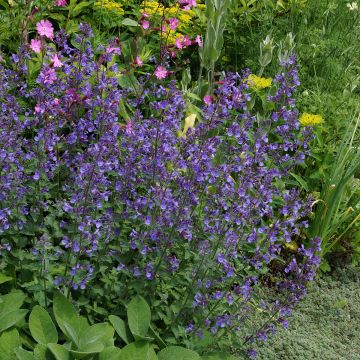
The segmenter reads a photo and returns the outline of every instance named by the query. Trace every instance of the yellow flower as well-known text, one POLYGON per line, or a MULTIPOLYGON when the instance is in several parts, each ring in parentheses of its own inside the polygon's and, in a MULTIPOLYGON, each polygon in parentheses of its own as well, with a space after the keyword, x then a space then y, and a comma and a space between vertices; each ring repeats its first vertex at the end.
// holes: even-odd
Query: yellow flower
POLYGON ((117 15, 124 15, 124 11, 122 7, 119 3, 107 0, 103 0, 95 3, 95 5, 97 8, 104 9, 117 15))
POLYGON ((322 116, 320 115, 311 114, 307 113, 305 113, 300 116, 299 121, 302 125, 307 126, 312 126, 320 124, 324 122, 324 120, 322 116))
POLYGON ((272 83, 272 79, 270 78, 266 78, 258 77, 258 76, 254 74, 250 74, 250 75, 247 80, 248 85, 253 88, 261 90, 262 89, 270 87, 272 83))

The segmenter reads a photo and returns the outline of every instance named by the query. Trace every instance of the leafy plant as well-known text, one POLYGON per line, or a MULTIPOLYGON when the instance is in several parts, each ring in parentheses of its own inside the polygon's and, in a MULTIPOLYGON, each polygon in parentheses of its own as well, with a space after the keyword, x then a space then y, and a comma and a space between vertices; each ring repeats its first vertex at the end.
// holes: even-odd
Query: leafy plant
MULTIPOLYGON (((348 127, 346 131, 334 162, 325 182, 319 198, 316 202, 316 210, 311 229, 311 236, 319 236, 322 240, 322 256, 324 257, 337 246, 342 238, 349 230, 360 218, 358 190, 359 184, 354 181, 354 177, 360 172, 360 146, 358 139, 360 116, 349 122, 348 127)), ((328 268, 328 264, 324 260, 323 267, 324 270, 328 268)))
MULTIPOLYGON (((8 326, 3 326, 0 331, 0 347, 3 360, 29 360, 33 359, 46 360, 94 359, 99 360, 141 360, 210 359, 221 359, 220 355, 231 358, 231 356, 226 354, 208 355, 201 357, 196 352, 177 346, 162 347, 156 356, 155 350, 159 349, 158 344, 153 344, 154 338, 146 337, 150 324, 150 312, 149 307, 145 300, 139 296, 132 299, 127 308, 128 318, 128 325, 119 317, 111 315, 109 318, 119 336, 126 344, 122 349, 114 345, 114 329, 109 323, 97 323, 89 326, 87 319, 79 315, 69 300, 58 291, 54 296, 53 303, 53 313, 58 327, 56 327, 50 315, 45 309, 38 305, 33 308, 29 316, 28 325, 32 339, 27 336, 27 330, 25 326, 19 324, 19 315, 15 314, 13 309, 21 306, 25 295, 21 293, 11 293, 0 297, 1 303, 12 322, 7 322, 8 326), (14 326, 20 327, 20 333, 14 326), (16 294, 17 300, 12 302, 16 294)), ((18 313, 24 315, 17 309, 18 313)))

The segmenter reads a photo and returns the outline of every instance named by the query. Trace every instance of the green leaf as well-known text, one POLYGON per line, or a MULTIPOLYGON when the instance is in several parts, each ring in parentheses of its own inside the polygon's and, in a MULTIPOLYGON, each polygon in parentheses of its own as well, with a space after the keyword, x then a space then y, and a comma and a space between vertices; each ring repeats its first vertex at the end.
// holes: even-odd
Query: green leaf
POLYGON ((132 299, 128 306, 127 311, 128 321, 129 327, 133 335, 146 336, 148 329, 150 325, 151 317, 151 313, 150 308, 145 299, 138 295, 132 299))
POLYGON ((54 296, 53 303, 53 307, 55 318, 60 328, 66 336, 78 346, 78 338, 80 330, 84 325, 84 321, 80 317, 71 303, 64 295, 57 291, 54 296))
POLYGON ((201 357, 201 360, 236 360, 236 358, 232 355, 221 352, 214 352, 205 355, 201 357))
POLYGON ((156 342, 160 349, 162 349, 166 347, 166 343, 164 341, 152 326, 151 324, 149 328, 150 335, 151 335, 155 338, 156 342))
POLYGON ((1 360, 13 360, 14 358, 14 350, 21 345, 19 334, 17 330, 16 329, 12 329, 3 333, 0 338, 0 348, 1 360))
POLYGON ((29 320, 29 326, 31 334, 36 341, 41 344, 45 345, 49 343, 57 343, 58 339, 58 336, 56 328, 50 316, 45 309, 37 305, 33 309, 30 315, 29 320))
POLYGON ((105 348, 99 355, 98 360, 121 360, 121 349, 120 349, 116 347, 107 347, 109 348, 105 348))
POLYGON ((37 344, 34 350, 34 354, 36 359, 39 360, 54 360, 54 357, 48 347, 40 344, 37 344))
POLYGON ((138 27, 139 25, 139 23, 138 22, 134 20, 129 18, 125 18, 122 22, 121 24, 125 26, 138 27))
POLYGON ((103 350, 106 344, 113 345, 113 340, 114 330, 109 324, 105 323, 98 323, 82 330, 79 336, 79 346, 78 351, 85 352, 99 352, 103 350))
POLYGON ((309 187, 306 181, 299 175, 295 174, 291 172, 290 173, 298 182, 305 191, 309 192, 309 187))
POLYGON ((117 333, 123 341, 127 344, 131 343, 133 340, 133 338, 129 329, 125 322, 119 317, 114 315, 109 315, 109 320, 117 333))
POLYGON ((24 318, 28 311, 23 309, 17 309, 19 310, 14 310, 10 312, 4 314, 0 314, 0 333, 9 328, 13 326, 17 323, 24 318))
POLYGON ((17 348, 16 350, 15 348, 15 353, 17 357, 18 360, 35 360, 35 358, 32 352, 27 351, 21 348, 17 348))
POLYGON ((92 354, 96 354, 102 352, 104 349, 104 345, 101 343, 93 343, 95 344, 91 344, 87 349, 77 350, 69 350, 71 354, 72 354, 77 358, 81 359, 82 358, 87 357, 92 354))
POLYGON ((0 297, 0 317, 2 313, 3 314, 7 313, 20 308, 24 301, 25 297, 24 293, 17 291, 15 291, 8 294, 1 296, 0 297))
POLYGON ((14 278, 5 275, 1 273, 0 274, 0 284, 7 282, 12 280, 14 278))
POLYGON ((73 359, 70 353, 63 345, 55 344, 47 344, 48 347, 57 360, 71 360, 73 359))
POLYGON ((195 352, 191 350, 182 347, 176 346, 170 346, 158 352, 158 359, 161 360, 200 360, 200 356, 195 352))
POLYGON ((124 347, 121 351, 119 360, 154 360, 154 352, 152 348, 148 342, 142 341, 136 341, 124 347))
POLYGON ((83 1, 76 5, 72 11, 72 14, 74 17, 80 14, 84 8, 89 7, 87 6, 92 5, 92 2, 85 2, 83 1))

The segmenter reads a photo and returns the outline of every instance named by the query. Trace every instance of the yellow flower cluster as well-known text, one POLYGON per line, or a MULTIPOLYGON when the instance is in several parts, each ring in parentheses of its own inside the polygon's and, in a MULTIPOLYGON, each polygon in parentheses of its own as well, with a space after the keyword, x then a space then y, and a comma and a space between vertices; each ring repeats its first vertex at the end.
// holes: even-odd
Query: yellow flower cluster
POLYGON ((257 75, 253 74, 252 74, 248 77, 247 81, 248 85, 253 88, 261 90, 262 89, 270 87, 272 84, 272 79, 270 78, 266 78, 258 77, 257 75))
MULTIPOLYGON (((194 17, 196 17, 196 13, 192 10, 187 10, 181 9, 177 3, 168 8, 164 8, 164 6, 157 1, 152 1, 146 0, 141 3, 141 11, 146 13, 151 16, 156 15, 160 15, 164 14, 166 18, 171 18, 176 17, 179 21, 179 28, 180 30, 184 28, 189 25, 194 17)), ((203 10, 207 7, 203 4, 197 4, 197 8, 203 10)))
POLYGON ((299 121, 302 125, 307 126, 312 126, 320 124, 324 122, 324 120, 322 116, 320 115, 311 114, 307 113, 305 113, 300 116, 299 121))
POLYGON ((124 15, 124 11, 122 7, 119 3, 113 1, 107 0, 96 1, 95 5, 97 8, 101 8, 113 13, 116 15, 124 15))

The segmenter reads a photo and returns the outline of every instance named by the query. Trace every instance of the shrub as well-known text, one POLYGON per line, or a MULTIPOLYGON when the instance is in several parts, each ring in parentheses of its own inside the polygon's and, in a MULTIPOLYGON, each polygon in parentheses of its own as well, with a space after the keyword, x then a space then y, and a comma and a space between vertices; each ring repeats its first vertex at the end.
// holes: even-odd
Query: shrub
POLYGON ((114 299, 126 302, 137 293, 145 296, 153 310, 155 325, 168 342, 181 341, 201 351, 201 344, 191 340, 195 332, 200 338, 240 333, 246 348, 255 340, 264 340, 275 328, 276 323, 285 324, 292 307, 306 293, 306 283, 313 278, 318 262, 318 241, 306 249, 302 246, 296 251, 290 251, 292 242, 307 225, 305 218, 309 211, 310 201, 301 200, 296 189, 286 186, 288 172, 305 159, 310 130, 300 126, 293 96, 299 83, 295 56, 289 57, 269 88, 252 89, 249 69, 240 74, 225 74, 212 95, 207 97, 199 115, 188 113, 183 92, 178 89, 176 81, 154 81, 156 73, 139 76, 129 87, 118 86, 117 56, 122 52, 117 42, 95 49, 91 45, 92 29, 83 23, 71 46, 63 30, 56 34, 55 43, 46 43, 53 38, 49 27, 40 40, 41 49, 37 59, 24 48, 10 58, 12 63, 0 65, 1 185, 1 224, 2 270, 46 307, 48 294, 57 287, 87 306, 91 318, 97 318, 115 309, 114 299), (35 69, 40 58, 42 68, 35 69))

